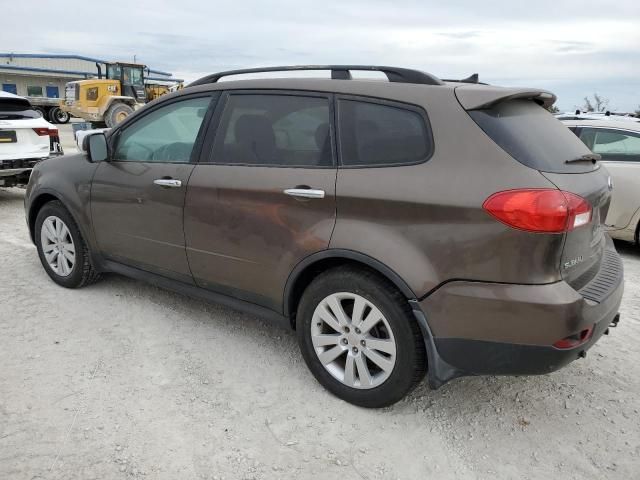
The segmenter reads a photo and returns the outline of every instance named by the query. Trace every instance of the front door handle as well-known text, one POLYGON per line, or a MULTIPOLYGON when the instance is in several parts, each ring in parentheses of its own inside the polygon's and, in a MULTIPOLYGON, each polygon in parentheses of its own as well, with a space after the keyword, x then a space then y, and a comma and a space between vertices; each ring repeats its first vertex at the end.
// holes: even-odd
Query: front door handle
POLYGON ((325 192, 324 190, 305 188, 294 188, 290 189, 285 189, 284 192, 287 195, 295 197, 315 199, 320 198, 320 199, 325 197, 325 192))
POLYGON ((182 186, 182 182, 179 180, 163 178, 162 179, 158 179, 154 180, 153 184, 165 187, 178 188, 182 186))

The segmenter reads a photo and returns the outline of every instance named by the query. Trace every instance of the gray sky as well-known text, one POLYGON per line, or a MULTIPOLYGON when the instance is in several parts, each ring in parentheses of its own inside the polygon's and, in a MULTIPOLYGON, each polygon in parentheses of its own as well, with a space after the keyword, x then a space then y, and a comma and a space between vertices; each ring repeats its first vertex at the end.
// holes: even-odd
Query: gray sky
POLYGON ((4 1, 0 33, 0 50, 21 53, 71 53, 116 60, 132 60, 134 53, 138 61, 188 80, 223 69, 271 65, 323 63, 381 64, 419 68, 444 78, 461 78, 477 71, 483 81, 503 85, 533 86, 547 88, 559 96, 558 107, 568 111, 581 104, 584 96, 596 92, 610 99, 611 109, 632 110, 640 107, 640 0, 593 1, 587 0, 540 0, 532 1, 452 0, 435 2, 424 0, 322 0, 255 0, 216 2, 184 0, 110 0, 106 2, 81 1, 76 2, 29 0, 4 1))

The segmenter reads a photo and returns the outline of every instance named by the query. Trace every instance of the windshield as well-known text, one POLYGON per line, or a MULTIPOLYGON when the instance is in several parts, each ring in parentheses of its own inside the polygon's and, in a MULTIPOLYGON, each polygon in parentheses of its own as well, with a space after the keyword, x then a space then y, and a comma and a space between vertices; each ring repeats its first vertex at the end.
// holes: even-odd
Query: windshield
POLYGON ((576 173, 592 171, 596 167, 590 161, 565 163, 591 153, 589 149, 563 124, 542 107, 530 100, 512 100, 494 105, 491 109, 476 110, 468 112, 473 119, 488 136, 504 150, 521 163, 527 166, 541 171, 559 173, 576 173))

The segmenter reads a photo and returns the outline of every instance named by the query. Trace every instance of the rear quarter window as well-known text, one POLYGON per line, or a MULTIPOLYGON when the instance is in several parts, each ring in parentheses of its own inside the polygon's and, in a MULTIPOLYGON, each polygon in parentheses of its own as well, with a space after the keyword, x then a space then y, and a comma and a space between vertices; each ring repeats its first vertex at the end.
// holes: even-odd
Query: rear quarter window
POLYGON ((489 109, 475 110, 467 112, 481 129, 498 145, 520 163, 537 170, 554 173, 576 173, 592 171, 595 167, 590 162, 567 163, 565 162, 592 153, 575 134, 546 110, 531 100, 512 100, 496 105, 489 109))
POLYGON ((379 166, 391 166, 420 163, 428 159, 432 153, 433 145, 430 131, 424 116, 420 111, 393 104, 386 104, 347 99, 339 99, 339 119, 341 164, 346 167, 379 166))

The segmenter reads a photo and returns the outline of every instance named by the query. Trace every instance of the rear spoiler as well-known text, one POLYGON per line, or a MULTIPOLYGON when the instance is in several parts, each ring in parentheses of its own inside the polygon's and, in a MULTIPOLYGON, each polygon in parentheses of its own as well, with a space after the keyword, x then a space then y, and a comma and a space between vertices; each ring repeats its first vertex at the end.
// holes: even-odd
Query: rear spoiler
POLYGON ((455 88, 455 94, 459 102, 465 110, 473 110, 486 109, 503 102, 516 99, 525 99, 532 100, 546 108, 550 107, 556 101, 557 97, 553 94, 545 90, 537 89, 513 88, 509 88, 479 85, 463 85, 455 88))

